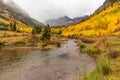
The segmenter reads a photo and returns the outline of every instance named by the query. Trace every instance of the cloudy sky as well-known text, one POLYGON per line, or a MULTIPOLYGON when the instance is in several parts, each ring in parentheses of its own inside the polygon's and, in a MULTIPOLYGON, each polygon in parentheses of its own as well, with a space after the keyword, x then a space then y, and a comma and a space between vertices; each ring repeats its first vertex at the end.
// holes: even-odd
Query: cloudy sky
POLYGON ((28 12, 30 16, 44 23, 47 20, 51 19, 55 19, 65 15, 71 17, 71 18, 76 17, 78 17, 91 14, 101 5, 102 5, 105 0, 12 0, 14 1, 27 12, 28 12))

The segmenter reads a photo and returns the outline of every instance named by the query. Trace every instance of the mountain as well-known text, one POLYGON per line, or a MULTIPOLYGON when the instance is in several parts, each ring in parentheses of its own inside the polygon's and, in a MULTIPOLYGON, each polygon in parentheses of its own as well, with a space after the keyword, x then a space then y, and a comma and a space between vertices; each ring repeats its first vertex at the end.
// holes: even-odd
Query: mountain
POLYGON ((4 3, 8 5, 10 7, 15 11, 18 13, 23 14, 21 15, 29 16, 29 14, 22 9, 21 8, 21 7, 17 5, 14 1, 10 0, 4 0, 4 3))
POLYGON ((120 0, 106 0, 103 4, 103 5, 98 8, 95 12, 95 13, 99 13, 100 12, 103 10, 104 10, 109 7, 113 5, 113 3, 120 1, 120 0))
MULTIPOLYGON (((103 10, 97 14, 95 14, 88 19, 82 22, 75 25, 69 26, 65 28, 62 28, 62 35, 67 36, 79 36, 92 37, 96 37, 110 35, 120 35, 120 2, 115 2, 117 3, 112 3, 112 5, 107 8, 104 10, 103 10)), ((107 1, 109 0, 105 0, 107 1)))
POLYGON ((72 19, 66 16, 62 17, 61 17, 57 19, 56 19, 49 20, 45 23, 48 24, 51 26, 58 26, 67 25, 72 19))
POLYGON ((1 14, 3 15, 0 15, 2 19, 3 17, 5 20, 10 20, 11 17, 18 21, 19 21, 26 25, 31 26, 35 26, 33 27, 38 26, 42 26, 43 24, 29 16, 27 12, 26 12, 22 9, 14 2, 11 0, 4 0, 6 1, 0 0, 0 14, 1 14), (3 14, 1 13, 5 13, 3 14), (7 19, 6 18, 7 16, 7 19))
POLYGON ((73 24, 76 24, 88 18, 90 16, 86 15, 82 17, 79 17, 73 18, 73 24))
POLYGON ((61 17, 57 19, 49 20, 45 23, 48 24, 51 26, 67 26, 75 24, 87 18, 89 16, 77 17, 72 19, 67 16, 63 16, 65 17, 61 17))

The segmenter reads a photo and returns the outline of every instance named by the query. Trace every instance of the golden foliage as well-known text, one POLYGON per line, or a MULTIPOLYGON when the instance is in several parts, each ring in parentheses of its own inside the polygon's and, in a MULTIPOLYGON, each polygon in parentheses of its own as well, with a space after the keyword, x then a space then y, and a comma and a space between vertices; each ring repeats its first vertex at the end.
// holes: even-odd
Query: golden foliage
POLYGON ((33 28, 31 26, 27 26, 27 25, 20 23, 22 22, 17 22, 17 30, 19 31, 31 33, 33 28))
MULTIPOLYGON (((70 26, 63 28, 61 28, 62 32, 62 35, 67 36, 80 35, 88 37, 93 37, 107 35, 114 34, 112 33, 119 32, 120 30, 120 4, 119 6, 120 2, 119 2, 117 3, 116 3, 112 6, 108 8, 107 9, 102 11, 101 13, 94 15, 89 19, 85 21, 75 25, 70 26)), ((56 32, 59 30, 59 29, 60 28, 56 28, 51 31, 56 32)))

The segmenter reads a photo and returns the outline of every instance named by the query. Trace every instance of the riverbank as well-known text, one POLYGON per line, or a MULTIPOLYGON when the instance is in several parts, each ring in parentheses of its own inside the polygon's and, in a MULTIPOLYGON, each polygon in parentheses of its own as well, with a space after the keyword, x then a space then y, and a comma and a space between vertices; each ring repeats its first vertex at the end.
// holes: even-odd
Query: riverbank
POLYGON ((91 56, 92 56, 96 59, 97 63, 97 66, 95 70, 89 75, 85 76, 84 80, 99 80, 97 79, 104 80, 118 80, 120 79, 119 74, 120 76, 120 70, 119 72, 120 68, 119 69, 120 65, 119 63, 120 59, 120 37, 118 36, 106 36, 106 37, 90 38, 82 37, 80 38, 76 41, 80 47, 80 51, 86 53, 91 56))
POLYGON ((9 31, 0 31, 1 35, 0 33, 0 46, 9 46, 24 47, 38 47, 42 50, 49 50, 53 48, 60 47, 62 42, 65 41, 69 40, 67 39, 69 38, 63 37, 60 35, 52 34, 52 35, 49 40, 43 40, 42 42, 41 37, 43 35, 39 34, 35 34, 33 35, 30 33, 15 32, 9 31))

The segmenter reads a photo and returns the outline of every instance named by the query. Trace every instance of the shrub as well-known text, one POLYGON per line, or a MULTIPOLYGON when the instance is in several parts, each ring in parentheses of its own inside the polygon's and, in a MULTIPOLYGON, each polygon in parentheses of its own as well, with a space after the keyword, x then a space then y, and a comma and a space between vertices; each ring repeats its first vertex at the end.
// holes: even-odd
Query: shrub
POLYGON ((40 46, 44 47, 48 45, 48 43, 46 42, 42 42, 42 45, 40 46))
POLYGON ((109 61, 105 56, 105 54, 103 57, 103 55, 99 57, 98 60, 98 64, 97 68, 98 72, 104 75, 105 76, 110 74, 111 70, 110 64, 109 61))
POLYGON ((109 47, 109 42, 108 44, 109 39, 105 37, 100 37, 102 38, 98 38, 97 40, 93 45, 94 47, 103 48, 101 49, 108 47, 109 47))
POLYGON ((119 55, 120 55, 118 51, 113 50, 109 50, 107 54, 107 57, 111 59, 117 59, 115 58, 119 57, 119 55))
POLYGON ((56 43, 57 47, 60 47, 62 45, 60 44, 62 43, 58 42, 56 43))
POLYGON ((84 43, 80 40, 77 40, 74 42, 78 44, 76 45, 81 47, 79 48, 82 49, 86 47, 85 43, 84 43))
POLYGON ((5 44, 0 42, 0 46, 4 45, 5 44))
POLYGON ((82 47, 81 51, 84 52, 88 53, 90 55, 94 56, 95 55, 99 55, 101 52, 99 49, 91 47, 85 47, 83 44, 82 47))
POLYGON ((96 68, 91 74, 84 77, 83 80, 108 80, 108 76, 111 72, 111 68, 108 60, 105 56, 106 55, 103 55, 99 56, 99 58, 97 60, 98 63, 96 68))
POLYGON ((94 39, 92 38, 83 37, 79 37, 80 40, 85 43, 94 43, 94 39))
POLYGON ((82 49, 86 47, 86 45, 82 43, 80 46, 81 50, 82 49))
POLYGON ((17 41, 19 42, 15 42, 14 45, 17 46, 25 46, 27 43, 24 41, 17 41))
POLYGON ((42 41, 41 45, 42 47, 46 47, 48 45, 54 45, 58 47, 62 46, 61 45, 61 42, 59 41, 52 41, 46 40, 48 41, 42 41))

